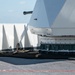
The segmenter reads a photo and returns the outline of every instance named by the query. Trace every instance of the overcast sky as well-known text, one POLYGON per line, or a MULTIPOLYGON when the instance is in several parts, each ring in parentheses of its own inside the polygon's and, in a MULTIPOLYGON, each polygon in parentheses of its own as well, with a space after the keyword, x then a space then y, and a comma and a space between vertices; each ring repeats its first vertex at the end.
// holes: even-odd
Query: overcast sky
POLYGON ((34 6, 35 6, 36 0, 0 0, 0 23, 28 23, 30 19, 31 15, 25 15, 27 16, 23 15, 23 11, 26 11, 24 10, 28 11, 31 10, 29 11, 33 10, 34 6))

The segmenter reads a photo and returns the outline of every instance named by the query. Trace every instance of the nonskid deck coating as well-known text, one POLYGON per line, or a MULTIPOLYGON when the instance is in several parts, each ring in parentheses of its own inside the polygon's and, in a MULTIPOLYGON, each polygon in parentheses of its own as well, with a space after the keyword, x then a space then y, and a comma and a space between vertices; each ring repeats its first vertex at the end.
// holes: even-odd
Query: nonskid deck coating
POLYGON ((14 75, 12 74, 21 75, 36 75, 34 74, 39 75, 75 75, 75 60, 60 59, 26 59, 18 58, 4 57, 0 57, 0 74, 3 75, 14 75))

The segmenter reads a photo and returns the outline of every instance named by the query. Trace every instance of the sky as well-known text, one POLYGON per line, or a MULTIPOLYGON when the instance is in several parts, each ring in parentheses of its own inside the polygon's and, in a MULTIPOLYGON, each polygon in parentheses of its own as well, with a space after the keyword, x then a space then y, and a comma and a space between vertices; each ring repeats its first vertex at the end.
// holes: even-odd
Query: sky
POLYGON ((23 11, 32 11, 34 8, 36 1, 37 0, 0 0, 0 23, 28 23, 30 19, 31 15, 30 14, 28 15, 23 15, 23 11))

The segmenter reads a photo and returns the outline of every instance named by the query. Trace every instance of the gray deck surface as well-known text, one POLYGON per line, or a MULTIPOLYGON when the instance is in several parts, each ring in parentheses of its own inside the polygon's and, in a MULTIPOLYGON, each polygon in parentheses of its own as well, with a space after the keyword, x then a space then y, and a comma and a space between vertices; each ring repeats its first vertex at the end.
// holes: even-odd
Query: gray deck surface
POLYGON ((0 75, 75 75, 75 60, 61 59, 26 59, 18 58, 4 57, 0 57, 0 75))

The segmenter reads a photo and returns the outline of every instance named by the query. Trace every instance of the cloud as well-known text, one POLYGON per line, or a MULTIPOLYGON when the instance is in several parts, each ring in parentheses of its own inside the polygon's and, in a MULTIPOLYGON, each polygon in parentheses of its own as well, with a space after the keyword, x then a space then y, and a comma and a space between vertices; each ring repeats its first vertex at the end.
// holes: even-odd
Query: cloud
POLYGON ((22 4, 26 4, 26 1, 20 1, 19 4, 24 5, 22 4))

